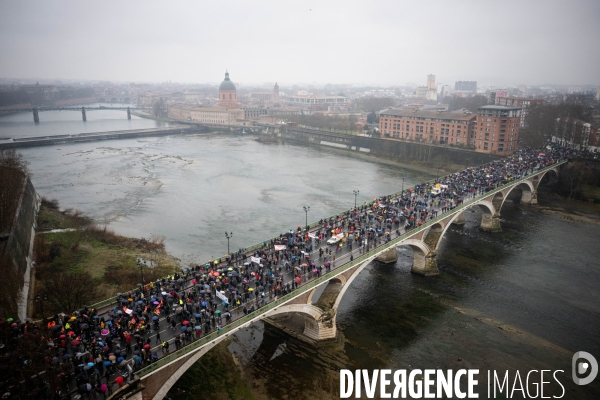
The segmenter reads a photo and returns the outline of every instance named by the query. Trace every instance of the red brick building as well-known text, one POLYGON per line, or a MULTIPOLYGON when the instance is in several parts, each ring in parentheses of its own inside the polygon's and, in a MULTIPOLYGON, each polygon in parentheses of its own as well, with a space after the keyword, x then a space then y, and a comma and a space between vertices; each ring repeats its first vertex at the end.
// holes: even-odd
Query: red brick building
POLYGON ((380 114, 379 130, 385 137, 389 137, 431 143, 444 144, 467 145, 469 136, 474 127, 476 115, 472 114, 432 111, 398 110, 388 110, 380 114))
POLYGON ((477 151, 486 152, 501 155, 509 155, 517 150, 521 117, 521 108, 496 105, 486 105, 478 108, 476 124, 474 135, 470 140, 470 144, 475 147, 477 151))
POLYGON ((544 99, 539 99, 516 97, 509 97, 497 96, 495 99, 495 104, 507 106, 518 107, 522 109, 521 113, 521 117, 520 126, 523 127, 525 126, 525 118, 527 114, 529 107, 537 105, 541 105, 544 103, 544 99))
POLYGON ((491 105, 478 108, 478 114, 431 111, 401 110, 387 110, 380 114, 379 130, 386 137, 430 143, 460 145, 474 147, 476 151, 508 156, 517 150, 520 124, 521 108, 491 105))

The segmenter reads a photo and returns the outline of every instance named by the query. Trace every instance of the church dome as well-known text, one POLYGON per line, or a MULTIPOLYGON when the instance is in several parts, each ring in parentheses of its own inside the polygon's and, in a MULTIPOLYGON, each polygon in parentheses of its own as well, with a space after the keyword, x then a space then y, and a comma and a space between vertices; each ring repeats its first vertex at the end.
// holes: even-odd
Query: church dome
POLYGON ((236 88, 232 81, 230 80, 228 71, 225 74, 225 78, 222 82, 219 87, 219 90, 236 90, 236 88))

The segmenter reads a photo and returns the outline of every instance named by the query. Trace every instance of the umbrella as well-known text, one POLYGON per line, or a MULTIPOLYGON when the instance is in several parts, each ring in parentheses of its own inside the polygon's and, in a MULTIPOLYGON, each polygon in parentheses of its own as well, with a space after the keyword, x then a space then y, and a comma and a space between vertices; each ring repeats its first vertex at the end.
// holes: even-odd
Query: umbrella
POLYGON ((182 323, 182 325, 188 325, 189 323, 189 321, 188 320, 184 320, 182 323))
POLYGON ((149 350, 151 346, 149 345, 151 344, 147 343, 143 346, 144 349, 149 350))
POLYGON ((72 345, 77 346, 81 343, 80 342, 79 340, 73 340, 71 343, 72 345))
POLYGON ((69 359, 71 356, 70 354, 64 354, 62 358, 65 360, 69 359))
POLYGON ((230 267, 226 270, 230 271, 233 271, 233 267, 230 267))
POLYGON ((9 322, 12 322, 14 320, 11 316, 11 318, 9 318, 5 321, 9 322))
POLYGON ((158 320, 160 318, 157 316, 153 316, 152 319, 154 321, 158 320))
POLYGON ((109 361, 104 361, 103 364, 105 367, 110 365, 112 363, 109 361))
POLYGON ((109 358, 110 361, 112 361, 116 360, 116 356, 112 355, 110 355, 109 358))
POLYGON ((306 263, 304 263, 300 266, 304 267, 308 267, 308 264, 306 263))
POLYGON ((91 368, 89 365, 86 365, 82 368, 87 371, 88 370, 91 368))
POLYGON ((248 288, 248 291, 254 291, 254 288, 248 288))
POLYGON ((61 339, 65 339, 66 337, 66 335, 62 334, 58 337, 61 339))
POLYGON ((142 360, 142 358, 138 356, 136 356, 135 355, 134 360, 136 363, 140 363, 142 360))
POLYGON ((201 326, 198 325, 193 327, 195 328, 193 329, 197 330, 201 330, 201 326))
POLYGON ((124 380, 122 376, 117 376, 115 380, 116 383, 120 385, 124 384, 123 383, 123 379, 124 380))
POLYGON ((124 358, 122 357, 118 357, 117 360, 117 362, 120 362, 124 360, 124 358))
POLYGON ((109 330, 108 329, 104 329, 100 332, 102 333, 100 334, 104 336, 109 334, 109 330))
POLYGON ((301 279, 300 277, 296 277, 295 280, 296 284, 300 284, 301 283, 301 279))
POLYGON ((160 303, 157 301, 153 301, 154 306, 155 305, 159 305, 160 303))
POLYGON ((119 365, 120 366, 122 367, 128 364, 129 363, 125 360, 122 360, 119 365))
POLYGON ((181 329, 182 332, 186 330, 186 327, 184 326, 182 326, 181 329))
POLYGON ((88 329, 89 325, 85 323, 84 323, 79 326, 83 329, 88 329))
POLYGON ((221 311, 219 310, 215 310, 215 314, 218 314, 216 315, 221 314, 221 311))
POLYGON ((168 292, 163 292, 165 291, 161 292, 161 293, 163 296, 168 294, 166 293, 168 292))
POLYGON ((201 314, 195 314, 195 318, 200 318, 201 316, 201 314))
POLYGON ((94 366, 94 363, 90 362, 87 364, 87 366, 92 367, 94 366))

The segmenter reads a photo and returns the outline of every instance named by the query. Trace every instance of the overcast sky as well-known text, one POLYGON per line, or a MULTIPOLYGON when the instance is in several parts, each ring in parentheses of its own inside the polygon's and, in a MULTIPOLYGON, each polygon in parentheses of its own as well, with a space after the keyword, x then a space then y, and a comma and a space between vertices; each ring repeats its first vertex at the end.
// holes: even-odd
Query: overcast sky
POLYGON ((268 82, 363 83, 384 85, 425 84, 427 73, 435 74, 439 83, 453 84, 455 80, 476 80, 482 84, 600 84, 600 0, 543 0, 461 1, 457 0, 373 1, 285 0, 263 1, 166 1, 18 1, 0 0, 0 78, 49 78, 160 82, 170 80, 174 82, 210 83, 221 81, 226 67, 235 83, 244 84, 268 82))

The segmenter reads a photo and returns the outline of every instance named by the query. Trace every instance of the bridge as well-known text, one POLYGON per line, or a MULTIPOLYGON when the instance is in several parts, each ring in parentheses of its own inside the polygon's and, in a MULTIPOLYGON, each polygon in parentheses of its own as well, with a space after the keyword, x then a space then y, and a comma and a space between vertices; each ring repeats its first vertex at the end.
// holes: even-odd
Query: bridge
POLYGON ((48 111, 77 111, 82 113, 82 120, 85 121, 87 120, 86 111, 103 110, 112 110, 127 111, 127 118, 131 120, 131 110, 148 110, 152 108, 146 107, 118 107, 109 106, 85 107, 53 106, 49 106, 47 107, 35 107, 15 109, 6 110, 12 113, 27 112, 32 112, 35 124, 40 122, 39 116, 39 112, 48 111))
MULTIPOLYGON (((560 161, 545 168, 535 171, 524 177, 509 182, 485 193, 468 198, 461 204, 418 227, 391 237, 386 243, 375 247, 352 259, 349 253, 337 259, 337 263, 330 271, 319 277, 313 277, 297 288, 248 314, 235 317, 219 331, 207 335, 163 357, 136 372, 133 380, 113 393, 110 399, 161 400, 182 374, 212 348, 238 331, 259 320, 292 313, 302 315, 305 320, 304 335, 312 340, 325 340, 335 338, 337 333, 336 322, 337 309, 346 291, 353 281, 367 265, 376 259, 397 257, 396 247, 407 246, 413 249, 414 258, 411 271, 419 275, 430 276, 439 274, 436 258, 441 241, 452 224, 464 224, 464 212, 472 208, 479 208, 482 212, 480 227, 481 231, 494 232, 501 231, 500 220, 502 205, 514 192, 522 203, 537 204, 537 189, 545 175, 556 178, 559 172, 559 167, 568 161, 560 161), (312 304, 313 295, 321 284, 327 284, 323 293, 328 293, 329 304, 312 304)), ((98 308, 107 306, 111 301, 97 304, 98 308)), ((318 228, 320 224, 314 223, 310 228, 318 228)), ((402 193, 394 193, 391 197, 397 197, 402 193)))

